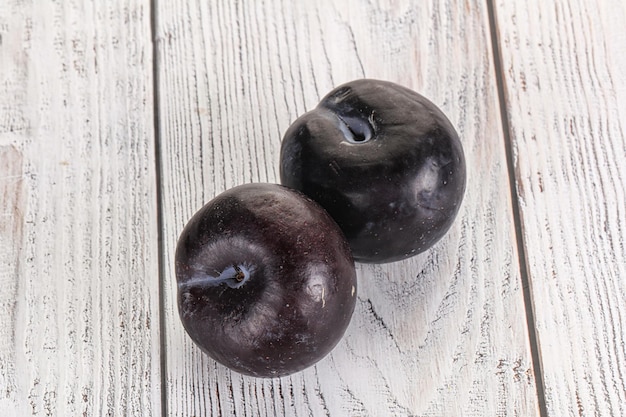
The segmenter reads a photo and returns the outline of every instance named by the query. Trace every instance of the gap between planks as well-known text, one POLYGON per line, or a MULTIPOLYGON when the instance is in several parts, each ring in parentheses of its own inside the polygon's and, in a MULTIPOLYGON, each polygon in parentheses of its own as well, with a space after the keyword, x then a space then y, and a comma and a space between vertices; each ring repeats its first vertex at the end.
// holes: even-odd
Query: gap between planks
POLYGON ((166 320, 164 312, 165 302, 165 253, 164 232, 163 187, 162 175, 163 171, 161 152, 161 143, 160 114, 161 109, 160 102, 159 58, 158 13, 158 0, 150 0, 150 32, 152 48, 153 111, 154 150, 155 154, 156 209, 157 227, 158 279, 159 323, 160 337, 159 342, 160 346, 161 416, 164 417, 168 415, 167 380, 167 357, 166 320))
POLYGON ((523 234, 519 202, 520 197, 517 191, 515 173, 515 164, 512 145, 511 127, 507 110, 507 102, 501 45, 497 25, 496 5, 493 0, 486 0, 493 58, 494 69, 500 117, 502 127, 508 177, 511 196, 511 210, 513 218, 520 276, 522 287, 529 341, 533 366, 539 411, 541 417, 548 417, 545 395, 545 388, 543 376, 543 368, 538 337, 535 325, 536 321, 532 296, 532 281, 528 269, 528 265, 523 234))

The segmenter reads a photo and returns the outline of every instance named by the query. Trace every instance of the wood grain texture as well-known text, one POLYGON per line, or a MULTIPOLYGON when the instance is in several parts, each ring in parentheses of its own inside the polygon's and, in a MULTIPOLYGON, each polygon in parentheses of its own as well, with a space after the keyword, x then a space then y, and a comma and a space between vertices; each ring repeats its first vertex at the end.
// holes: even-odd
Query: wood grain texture
POLYGON ((0 385, 2 394, 0 398, 0 409, 5 405, 16 404, 18 369, 16 369, 15 333, 17 293, 18 289, 19 251, 22 244, 24 220, 23 213, 25 204, 23 182, 23 158, 21 152, 12 145, 0 146, 0 200, 0 318, 2 319, 0 327, 0 385))
POLYGON ((294 2, 277 0, 264 2, 190 1, 158 2, 157 37, 165 264, 166 379, 165 396, 169 416, 280 416, 284 415, 337 416, 530 416, 538 412, 512 218, 504 145, 500 123, 486 5, 459 1, 398 1, 294 2), (177 314, 173 257, 177 237, 190 216, 217 193, 243 182, 278 181, 278 160, 281 135, 296 117, 315 106, 322 95, 340 83, 362 77, 388 79, 418 90, 444 109, 461 134, 469 167, 468 189, 462 210, 451 232, 431 250, 410 260, 386 265, 358 265, 359 289, 357 308, 345 338, 330 355, 314 367, 286 378, 262 380, 245 377, 231 372, 202 354, 185 334, 177 314))
POLYGON ((0 2, 0 374, 0 416, 52 416, 159 415, 161 409, 156 191, 153 137, 152 72, 149 1, 90 1, 10 0, 0 2))
POLYGON ((554 416, 611 416, 626 415, 626 222, 626 74, 623 70, 626 65, 626 3, 619 1, 589 2, 573 0, 565 1, 497 2, 498 32, 500 38, 507 112, 509 118, 522 227, 542 363, 548 414, 554 416))

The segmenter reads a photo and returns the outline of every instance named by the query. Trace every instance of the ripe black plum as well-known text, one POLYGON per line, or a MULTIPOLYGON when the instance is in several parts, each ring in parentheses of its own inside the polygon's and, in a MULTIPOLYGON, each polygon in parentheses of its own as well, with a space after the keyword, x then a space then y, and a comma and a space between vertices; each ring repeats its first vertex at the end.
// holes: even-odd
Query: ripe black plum
POLYGON ((420 94, 397 84, 381 80, 361 79, 339 86, 324 97, 316 108, 298 118, 288 129, 283 137, 280 160, 280 178, 283 185, 302 191, 326 209, 339 225, 349 241, 355 261, 379 263, 395 261, 415 255, 428 249, 449 230, 458 212, 465 192, 466 178, 465 157, 459 137, 452 124, 440 109, 420 94))
POLYGON ((344 334, 354 310, 356 297, 356 277, 353 259, 347 242, 339 227, 319 205, 301 193, 276 184, 246 184, 227 190, 209 202, 194 215, 185 227, 178 241, 175 257, 179 314, 186 331, 195 343, 212 358, 238 372, 259 377, 277 377, 297 372, 317 362, 332 350, 344 334))

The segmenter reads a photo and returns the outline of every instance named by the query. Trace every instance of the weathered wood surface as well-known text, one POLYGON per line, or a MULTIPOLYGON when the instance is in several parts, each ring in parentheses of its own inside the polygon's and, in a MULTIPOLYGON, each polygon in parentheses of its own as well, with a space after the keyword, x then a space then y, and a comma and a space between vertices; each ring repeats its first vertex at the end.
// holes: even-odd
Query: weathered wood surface
POLYGON ((99 1, 8 0, 0 2, 0 415, 279 416, 283 415, 388 416, 626 415, 626 248, 626 143, 624 124, 626 117, 626 4, 617 0, 590 3, 579 0, 557 2, 377 1, 314 2, 275 0, 262 2, 125 0, 99 1), (387 265, 358 265, 359 297, 353 321, 339 346, 315 367, 282 379, 258 380, 233 373, 204 356, 185 334, 177 317, 172 257, 178 234, 191 215, 217 193, 243 182, 277 182, 280 138, 294 118, 315 106, 322 95, 340 83, 362 77, 389 79, 420 91, 442 108, 461 133, 469 169, 468 191, 459 217, 449 234, 430 251, 412 259, 387 265))
POLYGON ((34 415, 51 416, 159 415, 161 409, 157 226, 153 123, 150 12, 148 1, 73 2, 69 1, 10 1, 0 1, 0 415, 10 417, 34 415))
POLYGON ((567 2, 537 1, 521 2, 499 1, 497 7, 497 27, 501 45, 507 114, 515 161, 515 175, 524 245, 532 294, 545 388, 546 406, 551 416, 626 416, 626 123, 626 3, 621 0, 598 2, 574 0, 567 2))

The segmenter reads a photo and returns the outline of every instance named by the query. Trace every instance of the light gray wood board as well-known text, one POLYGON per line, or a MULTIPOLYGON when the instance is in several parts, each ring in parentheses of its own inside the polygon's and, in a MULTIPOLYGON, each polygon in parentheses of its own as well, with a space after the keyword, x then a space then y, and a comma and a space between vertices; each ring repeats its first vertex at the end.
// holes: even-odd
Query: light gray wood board
POLYGON ((302 2, 274 1, 249 3, 174 1, 158 3, 157 35, 164 232, 166 351, 166 398, 169 415, 349 415, 354 416, 407 415, 537 415, 537 402, 514 234, 503 137, 500 122, 486 5, 463 2, 302 2), (422 92, 445 111, 461 133, 469 169, 468 190, 460 215, 449 234, 431 250, 410 260, 382 266, 358 265, 359 285, 358 307, 345 337, 331 354, 314 367, 286 378, 262 380, 245 377, 232 373, 203 354, 186 335, 178 318, 173 258, 177 237, 192 214, 219 192, 244 182, 278 181, 278 161, 281 136, 295 118, 316 105, 321 96, 340 83, 362 77, 389 79, 422 92))
POLYGON ((501 45, 507 110, 514 156, 517 190, 544 378, 547 409, 550 416, 626 415, 626 196, 626 74, 623 70, 626 65, 626 3, 619 1, 589 2, 573 0, 569 2, 497 2, 497 27, 501 45))
POLYGON ((140 0, 95 2, 49 1, 0 1, 0 308, 0 416, 159 415, 161 410, 156 189, 153 137, 152 74, 149 2, 140 0))

